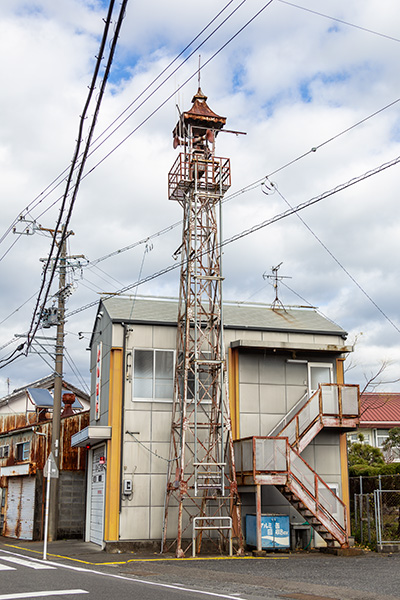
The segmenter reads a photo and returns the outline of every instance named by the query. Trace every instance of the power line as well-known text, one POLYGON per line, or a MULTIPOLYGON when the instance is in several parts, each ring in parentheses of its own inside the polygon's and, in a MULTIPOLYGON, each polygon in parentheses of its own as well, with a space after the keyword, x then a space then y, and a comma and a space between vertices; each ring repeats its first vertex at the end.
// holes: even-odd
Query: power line
MULTIPOLYGON (((331 251, 321 239, 317 235, 300 215, 296 211, 296 215, 303 224, 318 242, 337 264, 346 274, 351 280, 365 296, 390 324, 395 328, 398 333, 400 333, 400 329, 378 305, 347 269, 331 251)), ((293 208, 289 202, 275 185, 270 182, 274 187, 278 194, 291 209, 293 208)))
POLYGON ((86 177, 90 174, 116 151, 120 147, 149 120, 179 91, 190 81, 195 77, 197 77, 199 72, 203 69, 245 29, 270 5, 271 5, 274 0, 270 0, 256 13, 233 35, 216 51, 212 54, 213 55, 191 74, 180 86, 163 101, 126 136, 112 149, 87 172, 82 179, 86 177))
MULTIPOLYGON (((191 41, 153 80, 106 128, 97 138, 93 140, 92 145, 99 141, 112 126, 135 104, 186 51, 218 18, 229 6, 235 0, 230 0, 218 13, 191 41)), ((203 40, 180 64, 173 72, 169 74, 157 88, 133 111, 119 124, 105 140, 96 146, 88 156, 90 156, 136 112, 140 107, 188 61, 194 53, 198 51, 243 4, 247 0, 242 0, 238 7, 231 12, 226 19, 215 28, 212 33, 203 40)), ((68 167, 62 172, 26 207, 25 211, 36 207, 58 187, 63 183, 59 180, 71 169, 68 167)), ((14 221, 0 239, 0 244, 12 229, 18 219, 19 214, 14 221)), ((56 200, 57 203, 62 197, 56 200)))
MULTIPOLYGON (((349 131, 399 102, 400 98, 399 98, 361 120, 332 137, 292 160, 267 175, 268 178, 312 153, 316 152, 321 147, 343 135, 349 131)), ((161 74, 157 76, 133 102, 103 131, 93 143, 100 139, 109 128, 136 102, 158 79, 184 52, 218 17, 231 3, 230 1, 218 14, 215 18, 211 21, 206 26, 186 47, 162 72, 161 74)), ((84 179, 89 174, 111 154, 134 133, 156 112, 175 94, 173 94, 168 97, 166 101, 161 105, 146 119, 137 127, 109 153, 86 174, 81 178, 84 179)), ((224 202, 254 188, 264 181, 264 177, 250 184, 241 190, 230 196, 225 198, 224 202)), ((193 53, 197 51, 201 45, 211 37, 227 19, 231 17, 234 12, 244 3, 242 2, 205 40, 193 51, 187 59, 185 59, 178 68, 184 64, 193 53)), ((176 70, 163 81, 161 85, 154 90, 151 95, 147 96, 145 101, 149 99, 153 93, 161 87, 176 71, 176 70)), ((16 240, 7 251, 0 259, 1 261, 15 244, 16 240)), ((48 210, 58 202, 61 199, 59 198, 45 210, 48 210)), ((181 89, 194 75, 194 73, 183 85, 179 87, 177 91, 181 89)), ((113 133, 128 119, 126 119, 111 133, 113 133)), ((89 157, 100 145, 88 154, 89 157)), ((142 242, 139 242, 134 245, 126 248, 129 249, 142 242)), ((259 12, 263 11, 269 3, 259 11, 259 12)), ((180 224, 178 221, 172 228, 180 224)), ((222 47, 224 47, 232 40, 230 40, 222 47)), ((252 20, 251 19, 238 33, 252 20)), ((210 58, 213 58, 221 49, 215 54, 210 58)), ((128 118, 137 110, 136 108, 135 111, 131 113, 128 118)), ((0 244, 4 237, 4 235, 0 240, 0 244)), ((45 213, 41 213, 39 218, 45 213)), ((105 259, 103 257, 97 261, 105 259)), ((259 14, 258 12, 253 19, 259 14)), ((327 16, 327 18, 332 18, 325 15, 321 16, 327 16)), ((139 105, 142 106, 144 102, 139 105)), ((61 176, 66 172, 64 171, 61 176)), ((302 6, 297 8, 303 8, 302 6)), ((314 10, 309 12, 315 12, 314 10)), ((113 255, 111 254, 106 257, 113 255)), ((286 2, 287 4, 291 3, 286 2)))
MULTIPOLYGON (((96 265, 92 265, 92 267, 89 267, 89 270, 94 270, 98 271, 107 277, 109 281, 115 282, 113 284, 114 286, 116 282, 119 286, 123 285, 123 283, 96 265)), ((102 281, 106 281, 108 280, 100 275, 97 276, 104 280, 102 281)))
POLYGON ((140 245, 145 244, 152 239, 159 237, 181 225, 182 219, 165 228, 140 240, 122 248, 89 262, 89 266, 94 266, 103 261, 107 259, 120 254, 124 252, 132 249, 140 245))
MULTIPOLYGON (((229 238, 221 243, 221 248, 247 236, 285 218, 321 201, 385 170, 400 163, 400 155, 398 157, 362 174, 323 193, 299 205, 262 222, 229 238)), ((153 280, 178 268, 180 264, 174 264, 123 288, 117 292, 108 294, 104 299, 107 299, 126 292, 138 286, 153 280)), ((68 318, 98 304, 97 300, 70 312, 65 316, 68 318)), ((0 369, 17 359, 21 354, 12 358, 4 365, 0 365, 0 369)), ((396 325, 390 321, 396 330, 399 331, 396 325)))
MULTIPOLYGON (((385 106, 377 110, 350 126, 341 131, 302 154, 273 171, 252 183, 229 195, 224 197, 223 203, 227 202, 243 194, 255 189, 268 178, 280 172, 310 154, 314 153, 319 149, 371 119, 391 107, 400 102, 400 97, 385 106)), ((167 227, 136 242, 89 262, 88 266, 97 264, 107 259, 132 249, 150 240, 169 232, 182 224, 182 219, 167 227)))
POLYGON ((398 98, 364 118, 338 133, 291 160, 259 179, 246 186, 237 192, 226 197, 223 201, 227 201, 255 188, 259 185, 264 182, 266 178, 269 178, 287 168, 309 155, 314 153, 321 148, 364 123, 391 107, 400 102, 400 98, 398 98))
MULTIPOLYGON (((198 75, 199 69, 197 68, 180 86, 163 101, 144 119, 112 149, 87 172, 81 178, 82 181, 106 160, 149 120, 179 91, 191 80, 198 75)), ((200 67, 200 70, 204 68, 228 45, 246 28, 275 0, 270 0, 258 11, 233 35, 200 67)), ((54 206, 60 199, 59 197, 51 206, 54 206)), ((238 8, 243 4, 246 0, 243 1, 238 8)), ((91 156, 91 152, 88 156, 91 156)))
POLYGON ((83 376, 79 370, 71 355, 65 347, 65 357, 68 364, 75 376, 78 382, 79 382, 89 395, 90 395, 90 390, 83 376))
POLYGON ((89 88, 89 92, 80 121, 78 138, 69 176, 66 187, 47 262, 44 269, 42 283, 28 333, 26 351, 27 351, 40 324, 40 317, 49 294, 63 246, 64 241, 68 235, 67 229, 71 218, 73 209, 77 196, 90 145, 106 86, 126 8, 127 0, 122 0, 114 35, 96 103, 83 153, 81 158, 69 208, 62 228, 61 237, 51 270, 48 283, 45 289, 47 271, 52 261, 52 256, 56 243, 56 236, 62 221, 64 209, 70 189, 73 175, 79 156, 84 124, 94 91, 106 44, 115 0, 111 0, 101 42, 99 54, 97 58, 91 84, 89 88), (43 290, 44 298, 41 305, 39 315, 37 314, 40 304, 43 290))
MULTIPOLYGON (((338 133, 317 145, 307 152, 302 154, 273 171, 267 175, 224 198, 223 202, 229 201, 243 194, 255 189, 268 178, 285 169, 301 159, 312 153, 345 134, 391 107, 400 102, 400 98, 398 98, 347 128, 338 133)), ((146 243, 150 240, 159 237, 181 225, 182 221, 180 220, 165 228, 134 243, 114 251, 108 254, 88 262, 88 267, 96 266, 100 262, 146 243)), ((82 282, 80 284, 95 293, 95 290, 82 282)), ((13 313, 7 317, 0 323, 2 323, 10 317, 13 313)), ((23 304, 20 308, 30 300, 33 296, 23 304)), ((17 309, 13 312, 16 312, 20 309, 17 309)), ((10 343, 15 340, 11 340, 10 343)))
MULTIPOLYGON (((344 183, 340 184, 334 188, 314 197, 309 200, 283 212, 235 235, 223 241, 220 246, 221 248, 260 230, 287 217, 300 211, 344 190, 393 166, 400 163, 400 155, 398 157, 362 174, 344 183)), ((129 285, 114 293, 107 294, 105 299, 107 299, 126 292, 138 286, 153 280, 178 268, 180 264, 173 264, 141 280, 129 285)), ((96 305, 98 301, 94 301, 83 306, 68 313, 68 317, 83 311, 96 305)))
POLYGON ((282 3, 299 9, 322 17, 329 19, 366 32, 388 39, 393 41, 400 42, 400 39, 390 36, 386 34, 357 25, 347 21, 321 13, 317 11, 309 9, 309 8, 295 4, 286 0, 277 0, 282 3))
MULTIPOLYGON (((36 296, 37 292, 36 292, 31 296, 17 308, 1 321, 0 320, 0 325, 1 325, 17 312, 22 308, 31 300, 36 296)), ((1 347, 0 350, 2 349, 1 347)))
MULTIPOLYGON (((107 159, 149 120, 179 91, 198 74, 199 69, 195 69, 197 70, 189 77, 171 94, 160 104, 125 137, 87 172, 81 178, 82 181, 107 159)), ((233 35, 200 67, 200 70, 204 68, 228 45, 264 11, 274 0, 270 0, 258 11, 233 35)), ((64 197, 59 197, 46 209, 41 214, 38 218, 44 215, 43 214, 57 203, 57 202, 64 197)), ((242 6, 246 0, 243 0, 239 6, 222 22, 225 23, 228 18, 242 6)), ((146 99, 150 98, 160 86, 158 86, 146 99)), ((96 149, 89 153, 88 152, 87 157, 91 156, 96 149)), ((192 55, 201 46, 199 46, 190 54, 192 55)), ((145 102, 143 101, 141 105, 136 108, 134 112, 145 102)), ((221 23, 213 33, 222 25, 221 23)), ((9 252, 10 248, 4 255, 2 258, 9 252)), ((167 79, 174 74, 172 73, 167 79)), ((104 140, 98 147, 105 141, 104 140)), ((207 39, 212 36, 210 35, 207 39)), ((12 246, 16 243, 15 241, 12 246)))

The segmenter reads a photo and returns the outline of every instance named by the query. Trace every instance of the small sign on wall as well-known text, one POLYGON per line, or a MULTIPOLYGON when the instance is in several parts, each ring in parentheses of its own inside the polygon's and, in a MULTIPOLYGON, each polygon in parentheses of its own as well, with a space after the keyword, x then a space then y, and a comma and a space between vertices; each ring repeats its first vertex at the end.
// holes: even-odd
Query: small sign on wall
POLYGON ((102 342, 99 342, 97 346, 96 363, 96 372, 95 395, 95 419, 98 420, 100 419, 100 411, 101 389, 101 378, 102 356, 102 342))

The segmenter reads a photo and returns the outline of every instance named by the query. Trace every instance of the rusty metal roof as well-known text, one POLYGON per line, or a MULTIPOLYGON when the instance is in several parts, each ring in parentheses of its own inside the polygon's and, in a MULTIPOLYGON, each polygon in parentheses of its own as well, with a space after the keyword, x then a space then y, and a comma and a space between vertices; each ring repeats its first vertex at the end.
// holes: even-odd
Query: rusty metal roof
MULTIPOLYGON (((226 123, 226 118, 216 114, 215 112, 210 109, 206 102, 207 98, 203 93, 200 87, 197 92, 193 97, 192 102, 193 104, 189 111, 184 111, 173 131, 174 136, 178 135, 181 128, 181 118, 184 123, 191 124, 191 125, 200 130, 201 134, 205 132, 201 131, 208 128, 219 131, 226 123)), ((199 134, 199 131, 195 131, 196 134, 199 134)))
POLYGON ((390 393, 371 392, 362 394, 360 398, 360 426, 366 428, 366 427, 383 428, 400 427, 400 393, 390 393))
POLYGON ((206 102, 207 98, 199 87, 198 92, 193 96, 192 100, 193 106, 189 111, 185 111, 184 114, 185 119, 195 118, 194 119, 200 118, 202 120, 206 119, 214 122, 218 122, 222 127, 226 122, 226 118, 218 115, 210 109, 206 102))
MULTIPOLYGON (((342 328, 319 313, 316 309, 308 308, 298 308, 274 309, 269 305, 262 304, 224 303, 224 326, 229 329, 282 331, 320 333, 339 336, 345 338, 347 334, 342 328)), ((135 300, 131 298, 115 297, 101 301, 112 321, 122 321, 134 323, 148 323, 175 326, 177 322, 178 304, 178 299, 168 299, 139 297, 135 300)))

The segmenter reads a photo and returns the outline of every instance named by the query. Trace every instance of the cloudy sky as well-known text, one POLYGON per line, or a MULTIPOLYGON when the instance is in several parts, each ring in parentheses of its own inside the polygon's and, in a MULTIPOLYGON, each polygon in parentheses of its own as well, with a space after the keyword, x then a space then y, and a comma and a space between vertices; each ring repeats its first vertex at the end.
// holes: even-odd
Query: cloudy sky
MULTIPOLYGON (((283 304, 312 305, 349 332, 349 343, 357 341, 346 380, 362 384, 386 362, 385 382, 399 379, 400 338, 398 258, 400 254, 400 225, 398 215, 399 164, 379 171, 379 167, 400 156, 400 97, 398 78, 400 13, 397 0, 300 0, 295 4, 281 0, 202 0, 201 4, 174 0, 148 0, 144 4, 130 0, 95 133, 95 139, 72 215, 68 250, 71 255, 84 255, 91 264, 68 275, 74 290, 67 303, 67 350, 66 379, 81 387, 88 382, 89 355, 86 350, 96 308, 79 309, 99 300, 100 293, 116 291, 169 266, 181 240, 180 226, 170 227, 181 219, 181 207, 167 199, 167 173, 176 158, 171 133, 177 119, 177 107, 188 109, 197 86, 198 57, 201 53, 201 85, 212 110, 228 118, 227 128, 246 132, 246 136, 219 135, 217 155, 231 157, 233 183, 224 206, 224 239, 229 238, 374 169, 379 172, 319 202, 224 247, 225 299, 271 303, 275 294, 270 281, 262 278, 281 262, 280 274, 292 278, 283 280, 278 293, 283 304), (277 190, 272 194, 262 184, 267 176, 277 190)), ((94 68, 109 2, 96 0, 2 0, 0 6, 1 85, 0 104, 0 156, 1 182, 0 245, 1 293, 0 316, 0 396, 51 372, 46 355, 32 354, 6 364, 29 327, 41 281, 42 259, 49 255, 50 237, 36 227, 54 228, 78 134, 78 127, 94 68), (12 234, 12 226, 22 233, 28 224, 34 235, 12 234)), ((179 275, 177 270, 140 286, 138 294, 177 296, 179 275)), ((383 390, 400 390, 400 382, 382 385, 383 390)), ((87 127, 94 110, 94 103, 88 112, 87 127)))

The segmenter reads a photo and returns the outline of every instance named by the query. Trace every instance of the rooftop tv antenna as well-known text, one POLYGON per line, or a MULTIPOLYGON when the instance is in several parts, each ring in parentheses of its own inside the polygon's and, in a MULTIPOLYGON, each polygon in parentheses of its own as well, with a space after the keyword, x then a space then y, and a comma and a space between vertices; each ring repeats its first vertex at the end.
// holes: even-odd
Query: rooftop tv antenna
POLYGON ((272 301, 272 306, 273 310, 280 308, 286 310, 283 304, 279 298, 279 282, 287 278, 291 279, 291 277, 287 276, 278 275, 278 272, 283 263, 283 261, 276 266, 271 268, 272 274, 267 274, 266 271, 263 275, 263 280, 269 279, 273 280, 273 286, 275 290, 275 298, 273 302, 272 301))

